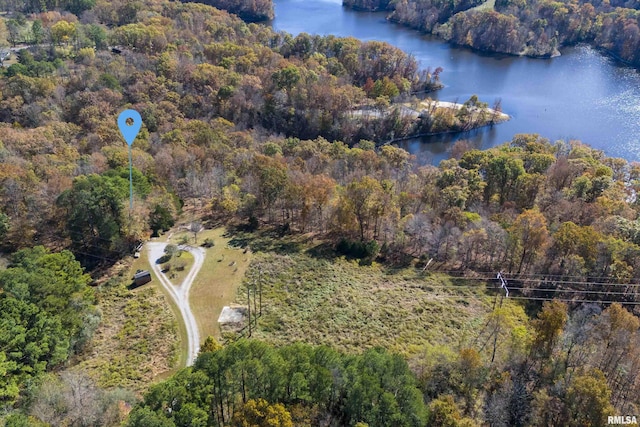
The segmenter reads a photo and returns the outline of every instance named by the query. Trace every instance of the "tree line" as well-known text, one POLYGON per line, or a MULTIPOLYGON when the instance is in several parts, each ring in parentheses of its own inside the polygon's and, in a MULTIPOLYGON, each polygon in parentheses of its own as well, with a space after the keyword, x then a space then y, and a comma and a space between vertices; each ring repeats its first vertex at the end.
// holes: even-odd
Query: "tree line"
POLYGON ((500 307, 488 318, 486 328, 470 347, 455 348, 433 347, 406 362, 402 357, 381 349, 369 349, 358 355, 345 355, 328 348, 298 343, 276 348, 262 342, 241 340, 221 347, 209 337, 193 368, 183 370, 166 382, 153 386, 131 413, 127 425, 132 427, 154 425, 169 426, 302 426, 313 425, 336 426, 469 426, 481 424, 496 426, 568 426, 603 425, 612 413, 634 413, 638 404, 640 371, 638 355, 632 349, 640 343, 639 319, 616 303, 604 310, 595 305, 586 305, 570 314, 565 303, 554 301, 545 304, 540 312, 523 326, 513 320, 516 313, 500 307), (493 337, 500 336, 502 350, 490 358, 480 352, 493 337))
POLYGON ((638 275, 637 203, 638 165, 621 159, 608 158, 598 151, 578 143, 550 142, 536 135, 518 135, 509 143, 485 151, 475 150, 463 141, 454 147, 454 157, 437 166, 418 166, 406 151, 392 146, 385 146, 376 151, 374 143, 364 141, 352 148, 323 140, 305 141, 295 139, 271 140, 243 169, 239 163, 231 167, 242 180, 220 186, 211 199, 213 217, 248 221, 252 218, 294 233, 318 233, 328 237, 337 236, 352 242, 377 242, 375 254, 342 244, 337 248, 349 252, 362 252, 390 263, 403 264, 415 259, 433 269, 465 271, 501 271, 522 279, 523 286, 535 293, 538 288, 555 290, 558 296, 572 296, 571 287, 563 294, 561 282, 572 279, 581 282, 582 297, 595 300, 635 301, 638 275), (606 287, 607 292, 591 293, 583 291, 603 290, 588 282, 630 284, 617 289, 606 287))
POLYGON ((227 11, 238 16, 242 19, 248 22, 259 22, 273 19, 275 16, 273 2, 270 0, 247 1, 249 0, 236 1, 222 0, 200 0, 199 2, 227 11))
MULTIPOLYGON (((404 125, 392 114, 385 123, 355 123, 347 113, 359 103, 380 102, 437 84, 438 73, 418 69, 414 59, 387 44, 302 34, 295 37, 240 20, 206 5, 148 1, 141 4, 99 1, 79 19, 59 12, 41 12, 43 45, 21 53, 19 63, 8 68, 0 80, 2 135, 0 146, 0 235, 4 251, 17 253, 8 269, 0 273, 4 355, 0 361, 0 391, 5 404, 11 406, 31 377, 63 364, 84 342, 98 318, 80 266, 69 252, 50 254, 41 248, 19 251, 39 241, 52 248, 68 247, 85 266, 116 262, 137 242, 170 227, 185 201, 202 201, 214 223, 277 228, 283 233, 309 233, 336 244, 342 253, 402 265, 409 263, 447 271, 503 271, 523 280, 526 293, 564 291, 564 299, 636 301, 640 236, 638 232, 638 164, 612 158, 575 141, 553 143, 537 135, 518 135, 502 146, 480 152, 464 141, 455 145, 451 158, 437 166, 421 166, 407 151, 388 145, 380 147, 368 137, 393 132, 404 125), (144 126, 133 145, 134 212, 127 211, 128 150, 114 126, 117 113, 128 106, 142 113, 144 126), (541 274, 557 280, 524 280, 541 274), (615 291, 603 291, 602 284, 616 284, 615 291), (105 50, 108 45, 120 45, 119 53, 105 50)), ((239 344, 201 357, 198 365, 171 380, 176 389, 158 387, 131 418, 132 425, 147 418, 161 425, 179 424, 188 418, 202 423, 255 422, 271 414, 282 423, 305 417, 330 417, 348 425, 392 420, 392 425, 469 423, 469 419, 486 419, 498 425, 525 425, 536 420, 559 425, 596 423, 610 410, 633 411, 636 406, 638 361, 628 345, 637 345, 637 319, 619 305, 573 311, 559 302, 546 305, 527 330, 508 327, 509 314, 497 309, 487 326, 490 337, 505 336, 514 357, 496 371, 490 367, 508 357, 497 353, 495 361, 479 359, 473 348, 431 355, 423 361, 411 361, 412 375, 398 357, 375 349, 361 357, 339 355, 327 349, 273 349, 257 344, 239 344), (252 384, 246 373, 255 366, 271 381, 269 372, 293 382, 252 384), (335 362, 318 360, 292 367, 291 358, 319 358, 324 350, 335 362), (322 373, 316 378, 300 377, 310 366, 322 373), (253 364, 244 366, 229 354, 235 351, 253 364), (357 412, 361 401, 377 403, 357 412), (173 410, 162 412, 170 400, 173 410)), ((74 388, 69 379, 60 389, 74 388)))
POLYGON ((541 57, 556 56, 561 47, 582 43, 588 43, 634 66, 640 66, 640 7, 637 1, 581 1, 577 2, 540 0, 497 0, 494 7, 475 8, 485 2, 477 1, 401 0, 385 6, 385 2, 344 1, 345 5, 359 9, 376 10, 387 7, 391 9, 389 20, 429 33, 436 34, 453 43, 484 51, 541 57))
MULTIPOLYGON (((611 282, 630 283, 638 276, 637 197, 638 166, 574 142, 552 143, 535 135, 518 135, 507 145, 481 152, 461 142, 454 149, 454 158, 435 166, 420 166, 407 152, 389 145, 381 147, 364 136, 386 132, 381 126, 356 124, 347 113, 356 101, 417 89, 438 78, 438 72, 420 72, 413 58, 386 44, 343 38, 302 35, 295 37, 242 21, 202 4, 149 2, 147 16, 131 15, 135 22, 119 25, 114 13, 125 5, 99 2, 83 15, 90 21, 76 24, 74 59, 67 48, 39 49, 21 54, 19 64, 12 65, 0 81, 3 97, 0 103, 0 117, 4 121, 0 160, 3 247, 10 252, 36 242, 68 245, 86 266, 113 262, 146 237, 170 227, 185 200, 196 199, 211 203, 211 218, 282 227, 290 232, 313 233, 378 244, 380 258, 394 263, 414 258, 445 269, 502 270, 514 274, 550 274, 584 280, 606 276, 611 282), (133 145, 135 210, 125 209, 128 151, 113 124, 118 111, 127 106, 139 109, 145 125, 133 145), (119 54, 99 50, 82 53, 96 26, 125 49, 119 54), (189 39, 192 52, 180 42, 189 39)), ((401 117, 392 113, 384 116, 388 133, 404 127, 401 117)), ((636 286, 610 296, 623 302, 634 298, 636 286)), ((61 14, 53 14, 45 26, 64 21, 61 14)), ((527 287, 557 286, 532 280, 527 287)), ((444 117, 437 123, 455 123, 444 117)))
POLYGON ((70 251, 52 253, 41 246, 31 249, 20 250, 12 255, 8 268, 0 272, 0 406, 10 407, 17 402, 25 388, 38 383, 44 373, 60 367, 74 354, 78 353, 87 344, 100 320, 100 314, 95 306, 96 302, 91 288, 87 286, 91 279, 85 273, 70 251))
POLYGON ((382 349, 371 350, 356 356, 341 354, 329 348, 297 344, 276 348, 262 342, 242 340, 215 351, 201 353, 192 369, 183 370, 166 383, 152 387, 141 404, 130 413, 128 426, 152 425, 183 426, 261 425, 288 426, 303 424, 372 425, 422 426, 425 421, 425 408, 414 377, 411 373, 405 360, 382 349))

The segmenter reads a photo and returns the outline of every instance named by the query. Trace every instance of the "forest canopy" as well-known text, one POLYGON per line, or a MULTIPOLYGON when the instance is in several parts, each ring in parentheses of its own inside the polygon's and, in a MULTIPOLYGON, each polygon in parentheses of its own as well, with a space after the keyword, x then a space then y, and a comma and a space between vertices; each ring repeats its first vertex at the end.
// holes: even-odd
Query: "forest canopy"
POLYGON ((100 314, 96 311, 92 289, 86 285, 91 281, 70 251, 51 253, 41 246, 30 249, 21 250, 13 254, 8 268, 0 272, 0 374, 0 403, 9 405, 15 402, 23 388, 44 373, 58 367, 87 343, 100 319, 100 314))
MULTIPOLYGON (((281 227, 287 231, 343 237, 343 250, 394 263, 414 259, 437 262, 443 268, 505 271, 521 275, 550 274, 584 278, 603 277, 622 283, 638 277, 637 199, 638 165, 610 157, 574 141, 553 143, 536 135, 516 135, 510 143, 482 152, 460 142, 454 149, 454 157, 437 166, 421 166, 404 150, 388 145, 379 147, 370 138, 397 133, 407 124, 394 113, 368 122, 351 118, 354 106, 388 101, 390 96, 407 96, 439 81, 439 71, 419 70, 414 58, 383 42, 361 42, 355 39, 278 33, 199 3, 149 2, 144 15, 129 14, 124 24, 113 18, 124 4, 99 2, 78 21, 54 11, 37 15, 47 31, 61 21, 75 24, 74 43, 49 39, 50 49, 38 46, 20 52, 18 63, 10 66, 1 81, 0 119, 4 122, 0 158, 3 249, 11 251, 30 246, 35 241, 68 247, 88 267, 114 262, 152 234, 168 228, 177 217, 185 200, 196 199, 210 203, 209 215, 217 220, 281 227), (126 209, 128 152, 114 124, 117 113, 127 106, 141 111, 144 125, 133 145, 134 211, 126 209), (118 54, 106 50, 108 43, 122 47, 118 54)), ((468 108, 420 117, 420 122, 446 129, 470 113, 468 108)), ((636 287, 609 296, 618 301, 632 300, 636 287)), ((554 283, 538 280, 527 282, 527 287, 546 289, 554 283)), ((561 288, 543 296, 563 296, 561 288)), ((468 102, 470 108, 481 103, 473 96, 468 102)))
POLYGON ((239 16, 242 19, 248 22, 259 22, 273 19, 275 17, 274 13, 273 0, 267 0, 199 0, 198 2, 210 5, 219 9, 224 10, 239 16))

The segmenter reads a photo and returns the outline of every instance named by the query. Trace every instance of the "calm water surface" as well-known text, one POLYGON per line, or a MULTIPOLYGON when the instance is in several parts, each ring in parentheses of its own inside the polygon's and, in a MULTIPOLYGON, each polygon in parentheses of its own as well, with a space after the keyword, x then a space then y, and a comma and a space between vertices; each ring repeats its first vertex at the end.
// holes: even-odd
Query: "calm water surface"
POLYGON ((550 59, 535 59, 479 54, 467 49, 452 47, 440 40, 387 22, 384 13, 367 13, 351 11, 343 8, 340 0, 276 0, 276 17, 273 23, 273 28, 296 34, 303 32, 325 35, 353 36, 362 40, 375 40, 386 41, 414 55, 422 68, 443 66, 442 80, 446 87, 430 96, 445 101, 465 101, 474 93, 490 105, 500 98, 503 111, 511 115, 513 119, 506 123, 460 135, 407 141, 401 145, 418 156, 424 162, 435 162, 448 157, 448 150, 456 139, 468 139, 480 148, 487 148, 508 141, 516 133, 537 133, 553 141, 560 139, 578 139, 604 151, 607 155, 640 162, 640 71, 621 65, 588 47, 563 48, 561 57, 550 59))

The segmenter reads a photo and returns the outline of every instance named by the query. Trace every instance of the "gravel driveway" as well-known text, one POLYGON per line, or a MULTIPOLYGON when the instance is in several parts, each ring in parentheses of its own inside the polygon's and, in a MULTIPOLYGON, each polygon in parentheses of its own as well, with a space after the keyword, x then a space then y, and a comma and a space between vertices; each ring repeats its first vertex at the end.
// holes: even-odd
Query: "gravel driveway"
POLYGON ((195 262, 184 281, 178 286, 174 285, 165 275, 161 270, 161 265, 155 262, 164 255, 164 250, 168 243, 160 242, 148 242, 147 246, 149 262, 152 269, 179 309, 187 332, 188 345, 187 366, 192 365, 198 355, 200 343, 199 333, 196 321, 189 304, 189 291, 193 282, 204 262, 205 256, 205 252, 203 248, 196 248, 188 246, 179 246, 180 249, 190 252, 194 256, 195 262))

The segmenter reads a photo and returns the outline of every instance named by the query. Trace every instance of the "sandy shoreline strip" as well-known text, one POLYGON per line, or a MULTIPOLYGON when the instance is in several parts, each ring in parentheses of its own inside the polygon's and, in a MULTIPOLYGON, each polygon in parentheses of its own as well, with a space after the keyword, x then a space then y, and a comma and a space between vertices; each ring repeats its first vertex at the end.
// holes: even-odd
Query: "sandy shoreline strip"
MULTIPOLYGON (((430 99, 426 99, 419 104, 428 110, 433 108, 437 108, 458 109, 462 108, 463 104, 445 101, 434 100, 430 99)), ((487 107, 486 112, 493 115, 494 113, 501 121, 505 120, 509 120, 511 117, 507 114, 500 111, 497 111, 491 108, 487 107)), ((477 111, 477 107, 472 110, 477 111)))

